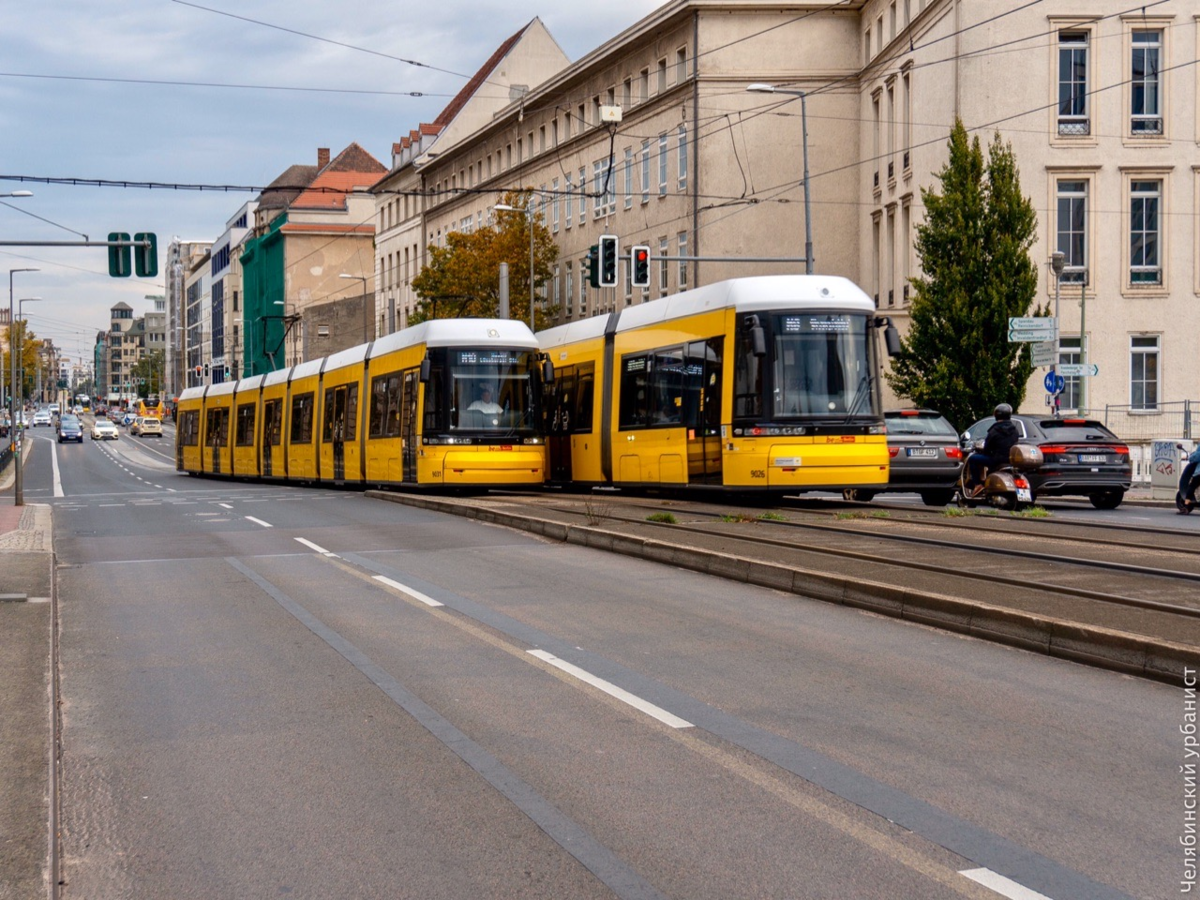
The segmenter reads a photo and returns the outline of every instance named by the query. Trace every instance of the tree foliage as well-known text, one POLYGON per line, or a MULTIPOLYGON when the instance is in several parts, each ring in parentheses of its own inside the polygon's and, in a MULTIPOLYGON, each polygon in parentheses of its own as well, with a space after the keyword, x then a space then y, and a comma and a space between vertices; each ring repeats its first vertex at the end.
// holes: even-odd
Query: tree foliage
POLYGON ((1037 287, 1037 268, 1028 255, 1036 235, 1037 219, 1032 203, 1022 195, 1017 164, 1011 148, 995 135, 985 164, 978 137, 970 141, 962 122, 957 120, 949 139, 950 159, 938 174, 941 190, 921 189, 927 217, 917 228, 915 244, 923 275, 910 280, 915 292, 911 307, 911 327, 887 377, 893 391, 920 406, 935 408, 962 429, 989 413, 1001 401, 1020 408, 1032 368, 1028 344, 1008 342, 1008 317, 1029 315, 1037 287))
POLYGON ((164 350, 152 350, 143 355, 131 368, 130 377, 136 394, 141 397, 161 396, 165 369, 164 356, 164 350))
POLYGON ((28 328, 27 320, 18 318, 9 329, 0 352, 0 357, 3 361, 3 376, 0 380, 3 384, 6 394, 11 391, 10 381, 11 377, 11 364, 10 341, 16 346, 18 368, 22 370, 23 376, 22 380, 23 390, 17 395, 23 398, 31 397, 36 386, 39 361, 39 351, 42 346, 42 340, 28 328))
MULTIPOLYGON (((509 268, 510 316, 529 322, 530 216, 525 213, 532 198, 529 193, 508 192, 500 204, 514 207, 517 211, 496 211, 496 225, 479 228, 470 233, 453 232, 447 235, 444 247, 429 245, 427 264, 413 280, 413 287, 420 298, 416 311, 409 318, 410 324, 437 318, 497 317, 499 309, 499 264, 506 261, 509 268)), ((558 249, 546 225, 535 215, 533 219, 534 265, 534 288, 546 285, 558 257, 558 249)), ((535 309, 540 329, 557 314, 557 308, 535 309)))

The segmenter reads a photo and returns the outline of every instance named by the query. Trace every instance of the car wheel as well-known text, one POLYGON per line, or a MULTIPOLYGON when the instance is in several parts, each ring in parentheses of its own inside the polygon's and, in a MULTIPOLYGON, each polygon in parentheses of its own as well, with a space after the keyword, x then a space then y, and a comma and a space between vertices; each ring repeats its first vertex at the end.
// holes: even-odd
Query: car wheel
POLYGON ((948 505, 954 500, 955 492, 952 490, 923 491, 920 495, 924 504, 928 506, 938 507, 948 505))
POLYGON ((1103 510, 1109 510, 1116 509, 1122 501, 1124 496, 1124 490, 1110 490, 1092 494, 1088 497, 1095 508, 1103 510))
POLYGON ((843 499, 847 501, 870 502, 875 496, 877 492, 861 489, 844 489, 842 493, 843 499))

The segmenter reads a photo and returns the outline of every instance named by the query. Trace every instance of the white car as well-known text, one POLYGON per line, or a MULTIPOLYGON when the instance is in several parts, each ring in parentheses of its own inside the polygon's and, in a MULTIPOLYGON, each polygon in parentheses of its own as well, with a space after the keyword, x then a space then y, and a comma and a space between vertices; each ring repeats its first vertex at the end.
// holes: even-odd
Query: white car
POLYGON ((102 440, 119 440, 119 430, 114 423, 106 419, 97 419, 91 429, 91 438, 93 441, 102 440))
POLYGON ((49 427, 53 425, 51 414, 49 410, 42 409, 35 412, 32 421, 33 428, 42 425, 49 427))

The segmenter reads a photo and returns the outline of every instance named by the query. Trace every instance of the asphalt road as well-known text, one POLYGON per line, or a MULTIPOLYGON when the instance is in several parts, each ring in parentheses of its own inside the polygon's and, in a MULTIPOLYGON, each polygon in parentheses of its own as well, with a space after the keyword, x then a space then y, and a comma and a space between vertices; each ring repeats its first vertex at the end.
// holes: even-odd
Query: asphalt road
POLYGON ((862 613, 346 493, 193 480, 173 472, 171 439, 58 446, 39 434, 26 474, 26 500, 54 505, 63 682, 62 896, 69 898, 374 897, 983 898, 997 894, 1070 900, 1174 895, 1184 874, 1183 690, 862 613))

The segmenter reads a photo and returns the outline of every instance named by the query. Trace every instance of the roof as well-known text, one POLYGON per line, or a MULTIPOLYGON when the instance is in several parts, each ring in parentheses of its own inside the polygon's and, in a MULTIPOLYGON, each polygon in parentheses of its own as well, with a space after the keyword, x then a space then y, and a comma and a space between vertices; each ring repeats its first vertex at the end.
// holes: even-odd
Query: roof
POLYGON ((440 127, 449 124, 462 109, 471 97, 487 79, 530 26, 531 22, 504 41, 484 63, 435 119, 433 124, 440 127))
POLYGON ((311 165, 292 165, 268 185, 257 198, 260 210, 285 208, 309 186, 318 173, 318 167, 311 165))
POLYGON ((375 183, 388 169, 358 144, 352 143, 327 165, 319 171, 303 191, 290 203, 294 208, 340 209, 345 207, 345 195, 359 189, 364 189, 375 183))

